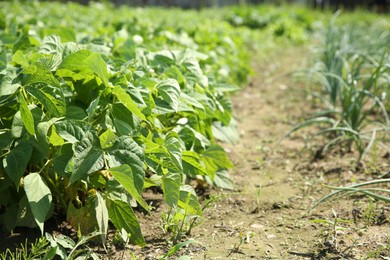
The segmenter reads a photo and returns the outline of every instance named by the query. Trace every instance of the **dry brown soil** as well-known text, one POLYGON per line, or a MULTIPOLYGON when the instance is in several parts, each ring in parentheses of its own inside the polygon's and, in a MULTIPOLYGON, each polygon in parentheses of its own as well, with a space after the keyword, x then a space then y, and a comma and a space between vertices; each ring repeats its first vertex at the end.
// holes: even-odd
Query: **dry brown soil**
MULTIPOLYGON (((290 73, 306 66, 307 49, 295 48, 272 53, 268 58, 254 62, 255 74, 249 85, 233 97, 234 110, 241 138, 240 143, 233 145, 224 145, 236 167, 231 173, 235 183, 236 191, 211 191, 211 197, 215 200, 205 211, 203 217, 189 235, 182 240, 193 239, 201 244, 191 244, 169 259, 176 259, 182 256, 187 256, 191 259, 389 259, 390 253, 390 239, 389 206, 357 196, 341 200, 324 203, 309 212, 310 206, 324 195, 330 192, 323 184, 329 184, 337 186, 350 184, 354 181, 366 180, 374 177, 388 168, 387 162, 381 158, 373 162, 369 159, 366 164, 356 169, 356 155, 352 153, 332 153, 320 160, 313 161, 313 145, 305 146, 308 131, 301 131, 279 142, 280 138, 304 115, 316 110, 315 103, 308 97, 305 85, 294 80, 290 73)), ((150 244, 144 248, 132 247, 114 256, 130 259, 129 251, 133 252, 137 259, 158 259, 170 248, 167 244, 171 234, 162 234, 162 222, 158 219, 161 212, 167 212, 163 206, 158 206, 154 214, 142 219, 142 226, 146 239, 150 244)))

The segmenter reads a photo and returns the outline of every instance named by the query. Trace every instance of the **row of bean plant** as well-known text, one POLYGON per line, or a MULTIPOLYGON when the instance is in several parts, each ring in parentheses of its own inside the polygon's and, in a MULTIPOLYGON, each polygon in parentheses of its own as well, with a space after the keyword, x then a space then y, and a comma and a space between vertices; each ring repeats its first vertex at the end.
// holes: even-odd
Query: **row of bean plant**
POLYGON ((251 31, 245 27, 236 28, 226 21, 226 9, 220 16, 214 11, 199 12, 177 10, 116 8, 106 4, 94 3, 86 7, 71 3, 65 4, 32 1, 26 2, 10 1, 2 3, 0 14, 0 159, 0 224, 10 230, 17 226, 38 227, 43 234, 46 220, 53 216, 64 216, 75 227, 79 226, 83 235, 98 229, 104 243, 110 222, 115 228, 128 232, 132 243, 144 245, 145 241, 133 208, 138 206, 148 212, 152 210, 141 194, 146 188, 157 187, 162 190, 165 202, 181 216, 200 216, 203 211, 189 179, 200 179, 221 188, 234 188, 227 171, 233 166, 226 153, 217 141, 235 142, 238 138, 234 123, 230 93, 237 91, 250 75, 251 31))

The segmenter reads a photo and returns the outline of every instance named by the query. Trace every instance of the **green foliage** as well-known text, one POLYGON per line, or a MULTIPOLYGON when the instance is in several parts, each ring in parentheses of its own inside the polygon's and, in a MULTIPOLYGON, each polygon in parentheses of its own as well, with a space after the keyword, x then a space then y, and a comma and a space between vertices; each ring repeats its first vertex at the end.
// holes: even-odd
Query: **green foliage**
MULTIPOLYGON (((232 107, 229 95, 240 88, 236 86, 245 82, 250 71, 247 39, 231 26, 215 18, 200 19, 196 12, 189 12, 184 20, 192 20, 188 25, 177 23, 169 25, 168 18, 182 14, 176 10, 166 11, 167 17, 156 15, 156 10, 134 10, 127 8, 114 9, 109 6, 94 4, 87 8, 75 4, 41 3, 33 1, 22 5, 11 2, 3 3, 2 10, 5 14, 0 32, 0 192, 5 195, 0 200, 0 224, 11 230, 17 226, 39 227, 43 234, 45 221, 54 214, 65 214, 69 222, 84 234, 97 230, 104 243, 109 221, 128 238, 122 241, 145 245, 141 229, 133 209, 137 204, 149 212, 149 206, 142 197, 143 189, 152 186, 162 186, 166 203, 182 214, 183 219, 189 216, 199 216, 203 213, 196 194, 184 181, 189 178, 203 178, 224 188, 231 188, 231 182, 226 170, 233 166, 223 148, 215 142, 215 138, 236 140, 237 134, 232 123, 232 107), (224 128, 229 129, 229 134, 221 135, 224 128), (58 12, 70 14, 65 17, 58 12)), ((48 237, 52 246, 61 257, 66 257, 64 249, 80 245, 64 239, 48 237)), ((87 240, 80 235, 80 244, 87 240)))
POLYGON ((372 146, 374 142, 378 142, 384 147, 385 133, 389 126, 387 91, 389 91, 389 68, 388 64, 389 58, 390 35, 386 29, 390 25, 379 20, 370 24, 347 24, 343 26, 338 26, 334 18, 329 25, 322 33, 322 41, 318 51, 317 61, 304 76, 319 87, 315 94, 323 104, 323 109, 307 120, 294 127, 293 131, 312 124, 321 126, 320 134, 329 138, 329 142, 325 144, 321 151, 325 152, 330 146, 345 145, 348 151, 352 150, 353 144, 359 154, 358 163, 362 160, 372 146))
MULTIPOLYGON (((301 43, 306 42, 313 29, 314 16, 307 11, 307 10, 291 6, 277 7, 273 6, 261 5, 256 7, 237 7, 224 18, 233 26, 238 27, 247 27, 254 30, 261 30, 269 34, 273 38, 277 39, 278 38, 287 39, 289 43, 301 43)), ((309 11, 314 13, 314 10, 309 11)))
POLYGON ((41 237, 34 242, 29 245, 28 244, 27 239, 24 244, 21 244, 19 248, 14 252, 9 249, 8 249, 4 252, 0 254, 0 259, 3 260, 14 260, 37 259, 52 259, 53 257, 48 249, 49 243, 44 237, 41 237))

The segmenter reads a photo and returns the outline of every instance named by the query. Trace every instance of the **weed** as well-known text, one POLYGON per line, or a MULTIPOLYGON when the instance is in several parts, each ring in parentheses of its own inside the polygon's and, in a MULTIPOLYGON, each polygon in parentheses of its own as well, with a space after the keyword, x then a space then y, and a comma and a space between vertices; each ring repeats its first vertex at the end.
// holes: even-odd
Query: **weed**
POLYGON ((27 238, 25 242, 25 244, 21 243, 19 248, 17 248, 14 253, 9 249, 8 249, 4 252, 0 254, 0 259, 3 260, 15 260, 36 259, 38 258, 43 259, 52 259, 53 256, 51 256, 49 248, 49 241, 44 238, 46 237, 42 237, 38 239, 37 238, 35 242, 28 245, 27 238))
POLYGON ((239 242, 233 246, 233 247, 229 252, 227 256, 228 257, 235 253, 242 253, 241 250, 241 246, 246 243, 249 243, 251 238, 254 236, 254 232, 250 231, 246 232, 247 233, 240 232, 239 237, 239 242))
POLYGON ((353 222, 349 220, 345 220, 338 217, 336 212, 332 209, 333 214, 333 218, 329 220, 330 219, 315 219, 310 222, 323 224, 327 226, 327 228, 324 233, 325 240, 322 244, 328 248, 333 249, 336 251, 338 247, 338 241, 339 241, 338 237, 343 234, 343 231, 348 229, 339 224, 351 223, 353 222))

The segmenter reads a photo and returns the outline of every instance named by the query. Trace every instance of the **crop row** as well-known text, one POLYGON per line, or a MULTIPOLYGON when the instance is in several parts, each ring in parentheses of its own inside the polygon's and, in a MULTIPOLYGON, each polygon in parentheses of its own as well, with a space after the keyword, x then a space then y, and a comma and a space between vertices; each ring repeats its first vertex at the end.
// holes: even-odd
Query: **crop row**
POLYGON ((234 188, 227 170, 233 166, 226 153, 216 140, 235 142, 238 138, 232 113, 230 93, 240 90, 238 86, 246 82, 250 71, 251 31, 245 27, 235 28, 227 16, 176 10, 114 8, 108 5, 96 4, 85 7, 75 4, 41 3, 35 1, 22 5, 17 2, 3 3, 0 18, 0 193, 0 224, 11 230, 17 226, 39 227, 43 234, 45 221, 54 215, 63 216, 75 227, 79 226, 83 235, 98 230, 104 243, 110 222, 121 232, 127 232, 132 243, 144 245, 145 241, 133 209, 138 206, 149 212, 150 207, 141 195, 144 189, 156 187, 162 190, 165 202, 172 208, 176 219, 202 215, 201 206, 193 187, 188 184, 190 179, 206 181, 215 186, 228 189, 234 188))

